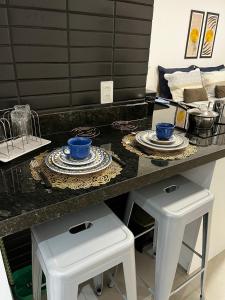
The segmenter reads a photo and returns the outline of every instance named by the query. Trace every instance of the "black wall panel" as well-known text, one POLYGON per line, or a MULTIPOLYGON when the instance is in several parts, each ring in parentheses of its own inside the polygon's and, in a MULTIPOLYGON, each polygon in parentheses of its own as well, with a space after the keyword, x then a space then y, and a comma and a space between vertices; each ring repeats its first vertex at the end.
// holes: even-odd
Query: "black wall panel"
POLYGON ((37 63, 39 64, 31 63, 19 63, 21 64, 17 64, 17 78, 20 79, 35 79, 56 78, 65 78, 69 77, 69 71, 68 64, 64 63, 56 63, 58 64, 52 63, 37 63))
MULTIPOLYGON (((66 29, 67 25, 67 22, 66 13, 62 12, 48 11, 28 9, 22 9, 10 8, 9 11, 9 21, 10 25, 14 26, 18 25, 23 26, 33 26, 55 28, 59 28, 66 29)), ((20 0, 18 0, 19 3, 20 0)))
POLYGON ((12 59, 11 48, 7 46, 2 46, 0 43, 0 63, 11 63, 12 61, 12 59))
POLYGON ((7 17, 7 12, 6 8, 1 8, 0 13, 0 25, 7 25, 8 24, 7 17))
POLYGON ((122 101, 144 97, 147 72, 154 0, 34 0, 1 0, 0 5, 0 109, 19 103, 28 103, 32 105, 33 109, 42 110, 100 103, 100 81, 105 80, 114 80, 115 94, 114 101, 122 101))
POLYGON ((1 65, 0 79, 1 81, 4 80, 13 80, 15 79, 14 74, 14 70, 13 65, 1 65))
POLYGON ((0 34, 1 40, 1 44, 9 44, 10 42, 9 32, 8 28, 0 28, 0 34))
POLYGON ((43 46, 46 45, 63 46, 67 46, 67 35, 66 31, 58 30, 52 30, 40 28, 12 28, 12 38, 14 45, 18 45, 22 44, 29 45, 39 45, 43 46))
POLYGON ((9 0, 9 4, 11 5, 18 6, 23 6, 40 8, 44 8, 58 10, 65 10, 66 8, 66 0, 28 0, 9 0))
POLYGON ((108 0, 94 0, 96 1, 90 0, 79 0, 73 1, 75 0, 69 0, 69 10, 72 11, 85 13, 99 14, 104 15, 108 15, 113 17, 114 7, 114 1, 108 0))
POLYGON ((113 17, 107 16, 109 17, 101 16, 89 15, 75 14, 71 14, 73 13, 69 14, 69 22, 70 30, 85 30, 96 31, 113 32, 114 26, 113 27, 114 21, 113 17))

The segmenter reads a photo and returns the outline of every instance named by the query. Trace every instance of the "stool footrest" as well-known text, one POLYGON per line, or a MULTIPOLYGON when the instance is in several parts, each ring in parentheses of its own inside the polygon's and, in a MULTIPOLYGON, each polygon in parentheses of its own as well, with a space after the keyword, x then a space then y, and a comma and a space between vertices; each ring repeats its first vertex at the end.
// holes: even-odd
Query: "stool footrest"
POLYGON ((175 289, 175 290, 171 292, 170 296, 171 296, 178 292, 193 280, 204 272, 205 272, 205 268, 202 268, 202 269, 194 274, 187 280, 182 284, 175 289))
POLYGON ((134 237, 136 239, 154 230, 155 228, 155 226, 152 226, 152 227, 139 234, 134 237))
POLYGON ((110 279, 113 284, 113 288, 114 286, 115 288, 122 298, 123 300, 127 300, 127 299, 126 295, 124 295, 119 287, 116 282, 114 278, 115 277, 111 275, 111 274, 110 272, 109 277, 110 279))
MULTIPOLYGON (((176 289, 171 292, 170 297, 178 292, 187 285, 193 280, 204 272, 205 272, 205 268, 202 268, 202 269, 198 271, 194 274, 187 280, 176 288, 176 289)), ((148 289, 151 295, 154 296, 155 293, 153 288, 150 288, 149 286, 143 278, 139 275, 137 276, 141 279, 144 284, 148 289)))
POLYGON ((200 258, 202 259, 202 255, 195 250, 186 243, 183 241, 182 244, 196 255, 200 258))

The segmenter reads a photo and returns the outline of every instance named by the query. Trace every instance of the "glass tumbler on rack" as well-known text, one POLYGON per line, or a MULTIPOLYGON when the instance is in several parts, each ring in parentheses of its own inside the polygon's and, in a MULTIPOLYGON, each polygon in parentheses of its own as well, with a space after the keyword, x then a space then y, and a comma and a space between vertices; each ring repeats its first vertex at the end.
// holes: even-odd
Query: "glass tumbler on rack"
POLYGON ((32 126, 31 113, 29 105, 16 105, 12 111, 11 114, 12 129, 14 138, 19 137, 23 137, 28 144, 29 139, 31 139, 32 135, 32 126))

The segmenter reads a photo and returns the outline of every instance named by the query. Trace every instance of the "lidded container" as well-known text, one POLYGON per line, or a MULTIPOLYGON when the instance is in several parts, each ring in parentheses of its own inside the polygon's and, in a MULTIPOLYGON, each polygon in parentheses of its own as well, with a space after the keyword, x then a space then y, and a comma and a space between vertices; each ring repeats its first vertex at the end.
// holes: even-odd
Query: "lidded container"
POLYGON ((206 129, 211 129, 216 121, 219 115, 217 112, 209 110, 203 110, 193 109, 195 110, 191 110, 188 112, 189 116, 189 127, 188 132, 191 126, 191 128, 206 129))

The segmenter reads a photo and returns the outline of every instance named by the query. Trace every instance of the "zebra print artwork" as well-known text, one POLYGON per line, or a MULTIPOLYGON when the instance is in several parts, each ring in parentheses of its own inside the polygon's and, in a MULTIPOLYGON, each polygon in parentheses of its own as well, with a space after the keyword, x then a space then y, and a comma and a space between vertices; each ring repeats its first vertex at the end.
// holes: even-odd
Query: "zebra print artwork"
POLYGON ((213 13, 208 12, 207 15, 206 20, 205 27, 202 44, 200 57, 203 58, 211 58, 213 53, 214 46, 216 35, 219 18, 219 14, 213 13))

